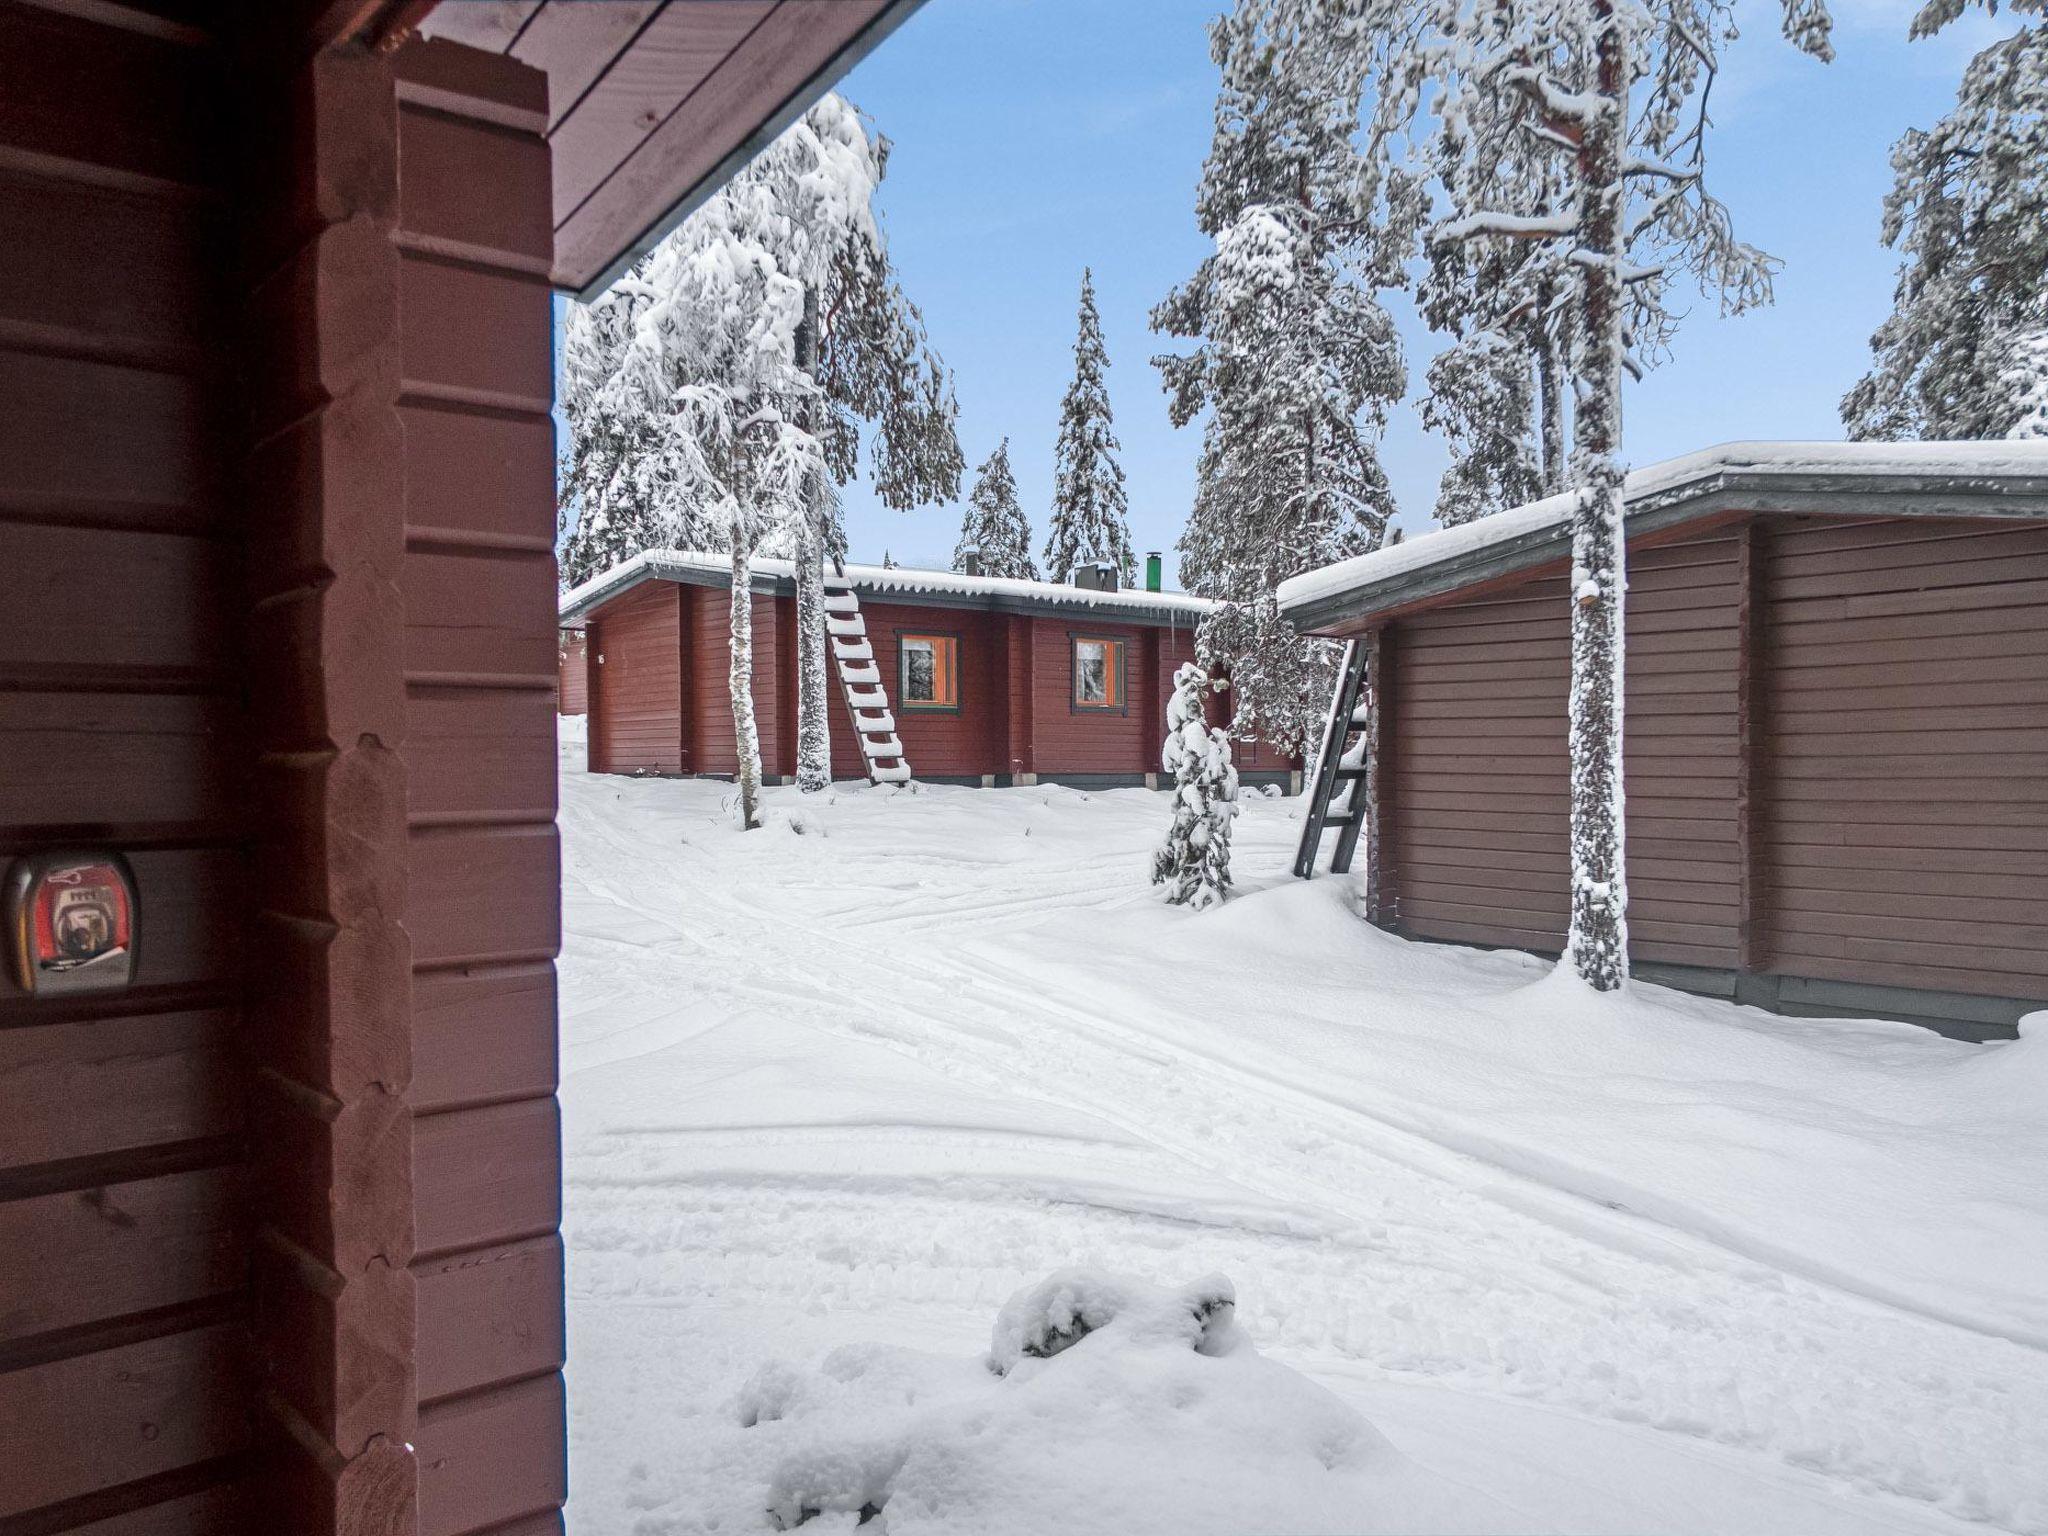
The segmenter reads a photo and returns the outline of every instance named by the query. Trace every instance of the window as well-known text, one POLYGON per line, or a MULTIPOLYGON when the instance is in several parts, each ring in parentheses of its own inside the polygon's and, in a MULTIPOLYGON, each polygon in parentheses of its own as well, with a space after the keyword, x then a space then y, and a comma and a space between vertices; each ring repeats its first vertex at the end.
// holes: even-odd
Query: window
POLYGON ((913 710, 957 710, 959 706, 958 682, 957 637, 946 635, 901 634, 899 638, 899 697, 902 708, 913 710))
POLYGON ((1076 637, 1073 642, 1074 657, 1073 676, 1074 680, 1073 703, 1077 709, 1121 711, 1125 703, 1124 642, 1120 640, 1076 637))

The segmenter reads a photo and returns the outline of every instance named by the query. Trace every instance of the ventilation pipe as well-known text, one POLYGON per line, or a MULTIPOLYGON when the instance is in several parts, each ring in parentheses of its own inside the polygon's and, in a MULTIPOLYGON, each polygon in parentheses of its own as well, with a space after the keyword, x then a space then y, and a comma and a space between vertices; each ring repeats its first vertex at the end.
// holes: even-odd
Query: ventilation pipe
POLYGON ((1162 591, 1162 553, 1157 551, 1147 552, 1145 563, 1144 590, 1155 593, 1162 591))

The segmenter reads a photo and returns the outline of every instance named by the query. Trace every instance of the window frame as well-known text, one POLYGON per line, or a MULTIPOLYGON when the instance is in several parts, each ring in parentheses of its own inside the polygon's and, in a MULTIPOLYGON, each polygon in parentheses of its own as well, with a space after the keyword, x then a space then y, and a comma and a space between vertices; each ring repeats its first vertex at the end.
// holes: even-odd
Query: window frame
POLYGON ((900 628, 895 629, 897 670, 895 706, 900 711, 922 715, 959 715, 963 709, 960 664, 963 641, 962 632, 925 628, 900 628), (907 661, 909 653, 905 642, 910 640, 943 641, 950 647, 952 660, 952 701, 948 703, 910 701, 907 691, 907 661))
POLYGON ((1126 717, 1129 713, 1129 647, 1131 637, 1110 634, 1095 630, 1069 630, 1069 710, 1071 715, 1126 717), (1115 703, 1084 702, 1079 695, 1080 676, 1079 647, 1083 642, 1112 647, 1115 659, 1114 676, 1115 703))

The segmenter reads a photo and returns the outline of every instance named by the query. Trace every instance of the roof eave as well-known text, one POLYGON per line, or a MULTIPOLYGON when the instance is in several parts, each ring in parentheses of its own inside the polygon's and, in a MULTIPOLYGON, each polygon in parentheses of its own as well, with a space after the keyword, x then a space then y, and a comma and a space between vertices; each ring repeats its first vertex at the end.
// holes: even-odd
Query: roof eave
MULTIPOLYGON (((1869 474, 1804 471, 1795 477, 1765 469, 1715 469, 1687 482, 1630 498, 1626 527, 1631 542, 1714 516, 1786 515, 2011 518, 2048 518, 2048 476, 1869 474)), ((1453 593, 1567 558, 1570 552, 1570 525, 1563 522, 1363 586, 1285 606, 1284 613, 1304 633, 1332 635, 1357 633, 1453 593)))

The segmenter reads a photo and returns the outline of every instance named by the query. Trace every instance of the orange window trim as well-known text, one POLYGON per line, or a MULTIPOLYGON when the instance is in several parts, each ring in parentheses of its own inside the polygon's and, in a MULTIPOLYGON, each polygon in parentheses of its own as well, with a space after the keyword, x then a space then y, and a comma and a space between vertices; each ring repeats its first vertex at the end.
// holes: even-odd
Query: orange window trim
POLYGON ((1115 638, 1083 636, 1075 636, 1073 648, 1074 663, 1073 702, 1077 708, 1113 710, 1122 708, 1124 703, 1124 640, 1115 638), (1082 645, 1102 646, 1105 666, 1104 697, 1100 699, 1085 699, 1081 696, 1080 677, 1080 657, 1082 645))
MULTIPOLYGON (((933 655, 934 669, 933 698, 913 700, 908 697, 907 682, 902 690, 905 696, 901 702, 904 708, 934 710, 958 708, 958 687, 957 636, 907 633, 901 637, 900 651, 906 654, 913 643, 929 646, 933 655)), ((898 661, 903 674, 907 679, 907 661, 898 661)))

